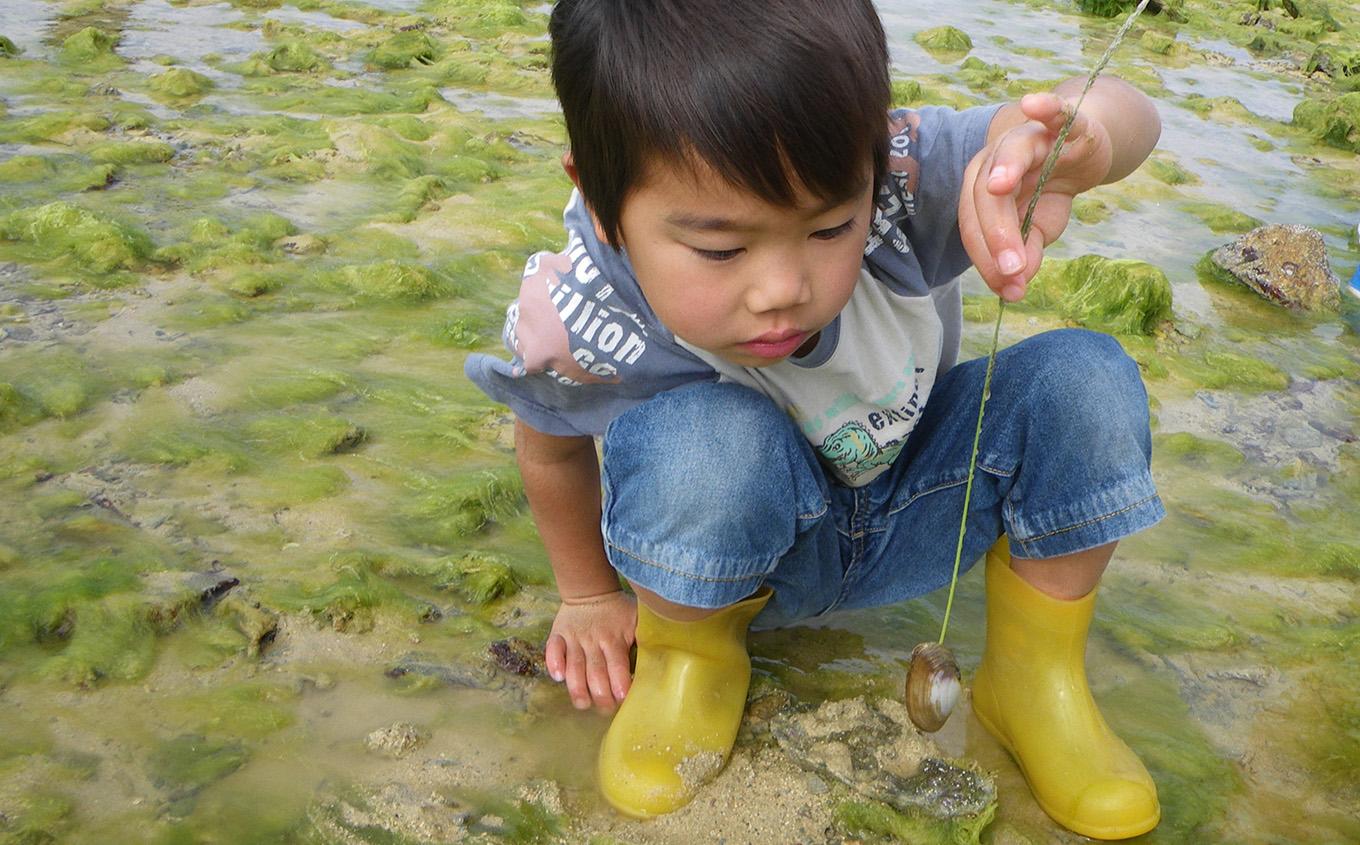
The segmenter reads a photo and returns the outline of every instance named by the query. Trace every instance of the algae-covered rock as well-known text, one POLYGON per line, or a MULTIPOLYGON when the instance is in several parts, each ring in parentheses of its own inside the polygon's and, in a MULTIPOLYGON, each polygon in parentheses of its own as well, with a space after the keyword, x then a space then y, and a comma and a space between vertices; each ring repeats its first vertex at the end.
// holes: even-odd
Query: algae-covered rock
POLYGON ((19 55, 21 49, 14 44, 14 42, 7 37, 0 35, 0 59, 5 58, 11 58, 19 55))
POLYGON ((270 72, 306 72, 324 69, 330 66, 328 61, 304 42, 294 41, 285 41, 266 53, 258 54, 245 64, 247 75, 264 75, 270 72))
POLYGON ((969 87, 975 90, 983 90, 997 84, 1004 83, 1007 79, 1006 69, 998 65, 989 64, 976 57, 968 57, 962 64, 956 76, 969 87))
POLYGON ((1298 225, 1267 225, 1254 230, 1233 242, 1214 250, 1209 257, 1215 277, 1225 280, 1239 282, 1269 301, 1292 308, 1307 310, 1336 310, 1340 305, 1340 280, 1331 270, 1322 233, 1309 227, 1298 225))
POLYGON ((1340 149, 1360 152, 1360 91, 1345 94, 1333 100, 1306 99, 1296 105, 1293 114, 1293 123, 1307 131, 1324 143, 1340 149))
POLYGON ((1360 85, 1360 50, 1348 49, 1334 45, 1319 45, 1310 57, 1304 69, 1305 74, 1319 73, 1330 77, 1344 88, 1360 85))
POLYGON ((1175 37, 1151 30, 1144 32, 1140 39, 1140 46, 1144 49, 1160 55, 1181 55, 1188 52, 1188 45, 1178 41, 1175 37))
POLYGON ((43 156, 23 155, 18 155, 0 163, 0 182, 27 182, 49 177, 54 173, 55 169, 49 159, 43 156))
POLYGON ((925 49, 933 53, 958 54, 966 53, 973 48, 973 43, 970 37, 964 32, 952 26, 941 26, 917 32, 914 37, 915 41, 925 49))
POLYGON ((898 811, 939 823, 990 818, 996 807, 996 786, 989 776, 945 760, 935 742, 912 727, 904 704, 892 699, 867 700, 859 697, 823 703, 817 711, 777 715, 769 727, 782 750, 801 767, 844 784, 859 795, 888 804, 898 811))
POLYGON ((114 50, 120 39, 118 35, 107 33, 94 27, 87 27, 65 38, 60 49, 60 56, 63 61, 70 64, 107 64, 110 60, 117 59, 114 50))
POLYGON ((466 600, 475 604, 484 605, 501 598, 507 597, 518 592, 520 586, 509 564, 499 557, 478 553, 469 553, 459 558, 446 561, 437 584, 438 588, 456 592, 466 600))
POLYGON ((28 242, 40 259, 68 258, 88 272, 102 274, 139 268, 152 254, 152 241, 143 231, 110 219, 71 203, 60 201, 34 208, 18 210, 0 219, 0 238, 28 242))
POLYGON ((369 61, 376 66, 388 69, 410 68, 413 64, 428 65, 433 63, 437 54, 437 45, 426 33, 416 30, 396 34, 381 44, 370 53, 369 61))
POLYGON ((148 84, 152 92, 165 99, 175 100, 197 98, 215 86, 213 81, 208 77, 186 68, 172 68, 164 73, 151 77, 148 84))
POLYGON ((1171 318, 1172 293, 1170 283, 1164 272, 1151 264, 1131 259, 1110 259, 1095 255, 1087 255, 1065 263, 1046 264, 1032 282, 1024 302, 1035 307, 1056 309, 1062 317, 1086 327, 1115 334, 1148 335, 1161 323, 1171 318))

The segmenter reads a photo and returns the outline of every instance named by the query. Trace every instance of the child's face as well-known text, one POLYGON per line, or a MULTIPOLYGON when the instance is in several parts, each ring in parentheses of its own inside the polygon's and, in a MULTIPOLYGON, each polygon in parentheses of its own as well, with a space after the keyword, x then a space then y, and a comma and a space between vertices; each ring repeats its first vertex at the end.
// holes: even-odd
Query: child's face
POLYGON ((872 181, 866 168, 864 184, 849 201, 829 206, 802 192, 794 208, 777 207, 729 184, 704 165, 694 169, 652 166, 644 180, 627 195, 620 213, 620 238, 642 290, 658 318, 679 338, 727 361, 746 367, 767 366, 812 345, 814 338, 845 306, 858 279, 872 210, 872 181))

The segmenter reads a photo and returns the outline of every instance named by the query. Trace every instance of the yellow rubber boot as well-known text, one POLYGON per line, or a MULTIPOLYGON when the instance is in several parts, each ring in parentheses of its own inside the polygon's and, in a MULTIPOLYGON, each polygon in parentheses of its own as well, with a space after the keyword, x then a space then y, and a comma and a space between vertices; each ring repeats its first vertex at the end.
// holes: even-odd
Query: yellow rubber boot
POLYGON ((1055 821, 1074 832, 1098 839, 1123 839, 1143 834, 1156 826, 1161 815, 1154 782, 1137 756, 1107 725, 1090 694, 1084 666, 1087 631, 1094 611, 1095 591, 1077 600, 1054 599, 1028 584, 1009 567, 1009 547, 1004 537, 986 554, 986 647, 973 686, 973 711, 986 729, 995 736, 1017 762, 1041 808, 1055 821))
POLYGON ((603 795, 617 810, 629 816, 645 818, 668 813, 690 802, 697 789, 723 769, 734 743, 744 709, 750 677, 750 661, 746 649, 746 631, 751 620, 763 608, 773 591, 766 590, 699 621, 685 622, 664 618, 639 603, 636 637, 637 659, 631 686, 603 741, 598 758, 598 775, 603 795))

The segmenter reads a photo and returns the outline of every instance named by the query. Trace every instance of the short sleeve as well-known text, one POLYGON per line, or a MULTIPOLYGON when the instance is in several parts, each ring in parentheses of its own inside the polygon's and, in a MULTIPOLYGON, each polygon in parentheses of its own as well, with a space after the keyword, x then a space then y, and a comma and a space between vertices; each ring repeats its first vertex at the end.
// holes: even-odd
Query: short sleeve
POLYGON ((598 240, 578 195, 574 195, 564 216, 569 242, 561 252, 540 252, 527 261, 517 298, 508 306, 502 336, 510 361, 479 353, 468 356, 464 373, 491 398, 509 406, 520 419, 538 431, 559 436, 600 435, 615 417, 657 394, 693 381, 717 379, 714 370, 682 347, 652 317, 624 255, 598 240))
POLYGON ((890 139, 889 172, 881 187, 865 258, 877 277, 906 288, 924 282, 927 289, 946 285, 971 265, 958 230, 958 200, 965 169, 972 158, 985 144, 990 124, 1000 106, 991 105, 958 111, 942 107, 924 107, 918 110, 896 110, 889 114, 890 139))

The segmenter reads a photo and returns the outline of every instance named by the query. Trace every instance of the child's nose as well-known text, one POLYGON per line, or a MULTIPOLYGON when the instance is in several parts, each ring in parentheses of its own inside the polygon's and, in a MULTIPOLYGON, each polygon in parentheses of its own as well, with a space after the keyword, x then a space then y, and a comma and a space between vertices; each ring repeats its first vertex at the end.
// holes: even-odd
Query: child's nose
POLYGON ((812 298, 812 285, 809 273, 797 262, 780 262, 766 267, 749 290, 747 303, 750 310, 755 313, 785 310, 807 304, 812 298))

